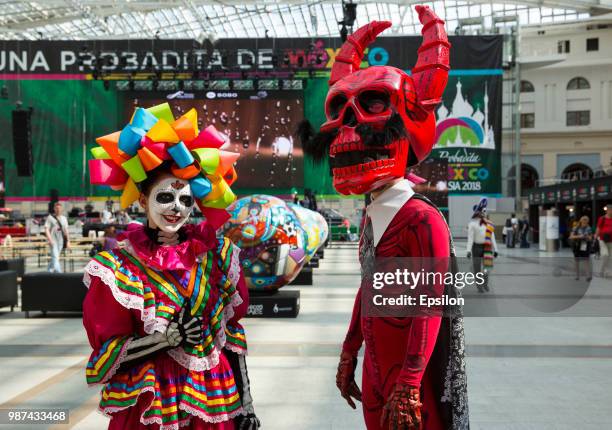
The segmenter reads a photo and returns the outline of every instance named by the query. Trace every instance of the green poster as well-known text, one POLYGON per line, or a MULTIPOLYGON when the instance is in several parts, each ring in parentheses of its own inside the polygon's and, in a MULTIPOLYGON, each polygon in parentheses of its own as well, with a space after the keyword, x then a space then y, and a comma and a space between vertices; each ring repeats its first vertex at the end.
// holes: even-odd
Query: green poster
POLYGON ((437 121, 435 146, 431 157, 448 161, 448 188, 450 194, 499 194, 501 190, 500 162, 501 158, 501 94, 502 76, 501 71, 493 71, 489 74, 470 74, 462 75, 458 74, 450 76, 443 98, 443 102, 436 110, 437 121))

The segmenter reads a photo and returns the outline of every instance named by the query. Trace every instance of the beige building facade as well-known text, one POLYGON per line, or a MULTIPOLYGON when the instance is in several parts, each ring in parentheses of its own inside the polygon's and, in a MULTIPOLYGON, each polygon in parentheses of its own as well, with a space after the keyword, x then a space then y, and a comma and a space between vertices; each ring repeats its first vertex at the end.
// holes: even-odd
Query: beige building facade
MULTIPOLYGON (((529 27, 521 30, 520 54, 521 72, 521 90, 520 99, 522 182, 527 189, 535 185, 546 185, 573 179, 597 176, 612 169, 612 17, 564 24, 529 27)), ((514 165, 508 155, 512 150, 512 143, 505 139, 504 146, 505 167, 514 165)))

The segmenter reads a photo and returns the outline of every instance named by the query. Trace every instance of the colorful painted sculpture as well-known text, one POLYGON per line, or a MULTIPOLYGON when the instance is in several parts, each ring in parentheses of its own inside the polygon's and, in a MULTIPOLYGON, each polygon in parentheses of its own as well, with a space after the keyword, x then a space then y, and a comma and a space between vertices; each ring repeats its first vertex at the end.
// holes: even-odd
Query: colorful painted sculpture
POLYGON ((292 203, 287 203, 287 206, 294 211, 302 226, 305 231, 307 238, 305 245, 305 251, 308 262, 314 256, 317 251, 325 242, 328 236, 328 226, 323 216, 319 213, 296 204, 292 203))
POLYGON ((326 240, 328 231, 327 224, 321 215, 305 208, 284 201, 276 197, 265 195, 255 195, 237 200, 227 209, 231 216, 224 228, 224 235, 230 238, 241 250, 240 259, 248 288, 254 290, 276 290, 290 283, 326 240))

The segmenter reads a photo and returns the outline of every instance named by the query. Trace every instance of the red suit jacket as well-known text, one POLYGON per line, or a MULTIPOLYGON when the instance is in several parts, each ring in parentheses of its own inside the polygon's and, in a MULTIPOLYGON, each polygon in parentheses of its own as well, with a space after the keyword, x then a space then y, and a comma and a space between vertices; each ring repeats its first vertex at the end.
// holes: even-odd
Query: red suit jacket
MULTIPOLYGON (((408 317, 404 318, 368 317, 361 315, 361 287, 357 294, 349 329, 343 345, 344 350, 356 356, 365 340, 365 348, 363 370, 363 405, 367 428, 371 430, 380 428, 378 422, 381 411, 394 386, 398 382, 421 388, 424 430, 443 429, 440 419, 436 415, 436 402, 430 388, 426 369, 437 339, 441 321, 441 317, 408 317)), ((450 254, 448 228, 444 219, 436 208, 421 200, 412 197, 401 207, 385 230, 374 251, 376 257, 431 257, 448 258, 450 254)), ((363 245, 363 236, 360 245, 360 252, 363 245)))

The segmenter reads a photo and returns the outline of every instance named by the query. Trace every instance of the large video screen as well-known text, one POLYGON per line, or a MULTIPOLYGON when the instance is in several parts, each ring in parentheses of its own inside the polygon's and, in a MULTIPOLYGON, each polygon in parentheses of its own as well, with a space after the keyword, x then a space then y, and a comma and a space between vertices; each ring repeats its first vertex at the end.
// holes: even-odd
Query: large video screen
POLYGON ((447 160, 443 159, 428 158, 418 165, 409 169, 409 172, 420 177, 426 181, 413 187, 416 192, 421 194, 429 199, 439 208, 446 213, 448 206, 448 188, 449 168, 447 160))
POLYGON ((237 163, 238 181, 231 187, 239 193, 254 190, 276 193, 288 192, 292 187, 301 188, 303 184, 303 152, 301 146, 294 136, 298 123, 303 119, 304 113, 301 92, 295 92, 263 97, 251 94, 229 93, 220 93, 210 92, 197 95, 191 99, 169 99, 158 93, 144 94, 126 98, 125 113, 125 122, 129 121, 135 106, 147 107, 166 102, 170 104, 176 118, 193 108, 197 109, 200 129, 212 124, 228 137, 231 143, 230 150, 242 154, 237 163))

